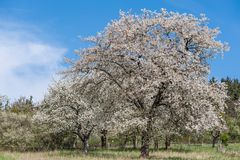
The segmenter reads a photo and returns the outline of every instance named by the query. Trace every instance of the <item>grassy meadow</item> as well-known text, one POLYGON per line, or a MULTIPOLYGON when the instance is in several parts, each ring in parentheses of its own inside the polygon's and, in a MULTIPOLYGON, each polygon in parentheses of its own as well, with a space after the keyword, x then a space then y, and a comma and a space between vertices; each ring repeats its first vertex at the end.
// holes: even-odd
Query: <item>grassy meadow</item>
MULTIPOLYGON (((18 152, 0 151, 0 160, 126 160, 139 159, 139 150, 126 150, 110 149, 108 150, 98 150, 90 151, 88 155, 84 155, 81 151, 66 151, 66 150, 47 152, 18 152)), ((216 149, 212 149, 210 145, 176 145, 172 146, 172 148, 167 151, 161 149, 157 151, 151 151, 149 159, 156 160, 240 160, 240 144, 231 144, 220 151, 216 149)))

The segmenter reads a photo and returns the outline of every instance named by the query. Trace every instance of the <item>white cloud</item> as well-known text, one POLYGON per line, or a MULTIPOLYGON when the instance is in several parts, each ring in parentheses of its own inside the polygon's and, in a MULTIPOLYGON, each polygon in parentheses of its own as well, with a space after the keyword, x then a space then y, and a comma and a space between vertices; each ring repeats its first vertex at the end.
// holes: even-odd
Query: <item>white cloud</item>
POLYGON ((43 96, 47 90, 49 84, 52 80, 56 72, 62 67, 61 64, 63 57, 67 49, 53 45, 44 41, 39 34, 34 33, 35 30, 34 27, 27 27, 22 24, 8 23, 4 23, 0 23, 0 95, 8 95, 11 99, 15 99, 21 96, 28 96, 32 95, 35 101, 41 100, 43 96))

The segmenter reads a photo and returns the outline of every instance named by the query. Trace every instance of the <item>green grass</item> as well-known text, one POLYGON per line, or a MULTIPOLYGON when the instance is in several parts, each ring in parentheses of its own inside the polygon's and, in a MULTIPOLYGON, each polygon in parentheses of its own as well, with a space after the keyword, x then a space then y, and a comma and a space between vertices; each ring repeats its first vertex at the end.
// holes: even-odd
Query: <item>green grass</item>
MULTIPOLYGON (((0 152, 0 160, 130 160, 139 159, 139 150, 130 150, 132 149, 122 150, 117 149, 101 150, 100 149, 96 150, 90 151, 88 155, 84 155, 81 151, 69 151, 65 150, 49 152, 27 152, 23 153, 15 152, 10 152, 4 151, 0 152)), ((151 150, 149 159, 156 160, 240 160, 240 144, 231 144, 220 151, 215 148, 213 148, 209 145, 183 145, 177 144, 173 145, 171 149, 167 151, 160 149, 157 151, 151 150)))
POLYGON ((7 156, 0 155, 0 160, 14 160, 14 158, 7 156))

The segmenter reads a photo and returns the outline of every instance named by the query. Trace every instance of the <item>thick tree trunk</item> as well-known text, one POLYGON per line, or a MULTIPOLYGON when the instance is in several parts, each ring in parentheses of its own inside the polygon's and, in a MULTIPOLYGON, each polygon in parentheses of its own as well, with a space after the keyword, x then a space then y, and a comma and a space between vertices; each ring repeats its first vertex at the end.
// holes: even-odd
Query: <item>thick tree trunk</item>
POLYGON ((144 158, 148 158, 149 156, 149 151, 150 141, 152 129, 152 120, 150 116, 149 119, 147 123, 147 128, 146 130, 142 132, 142 142, 141 153, 140 157, 144 158))
POLYGON ((149 149, 150 137, 149 132, 145 131, 143 131, 142 134, 142 140, 141 153, 140 157, 144 158, 148 158, 149 156, 149 149))
POLYGON ((168 136, 166 136, 165 139, 165 150, 168 150, 169 146, 170 148, 171 140, 169 136, 168 136))
POLYGON ((158 105, 159 105, 162 100, 162 88, 166 87, 165 86, 163 83, 163 85, 160 90, 160 87, 159 90, 156 96, 155 95, 155 99, 149 112, 147 115, 148 120, 147 122, 146 131, 145 129, 142 133, 142 140, 141 155, 139 155, 143 158, 148 158, 149 156, 149 150, 150 140, 152 132, 153 117, 155 114, 155 110, 158 105))
POLYGON ((90 139, 88 137, 84 137, 83 140, 83 150, 85 154, 87 154, 89 149, 88 139, 90 139))
POLYGON ((101 145, 102 149, 106 149, 107 147, 107 129, 106 131, 105 129, 101 131, 101 145))

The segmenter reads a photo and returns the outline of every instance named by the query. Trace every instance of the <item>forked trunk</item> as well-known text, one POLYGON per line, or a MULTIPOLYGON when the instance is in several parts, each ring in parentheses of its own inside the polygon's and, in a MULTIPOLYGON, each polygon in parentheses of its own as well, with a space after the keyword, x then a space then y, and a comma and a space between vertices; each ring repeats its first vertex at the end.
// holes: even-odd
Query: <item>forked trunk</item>
POLYGON ((82 128, 80 127, 78 128, 78 132, 74 132, 74 134, 75 134, 80 138, 82 142, 83 148, 82 148, 84 153, 87 154, 89 149, 89 145, 88 142, 91 134, 95 126, 92 126, 92 127, 88 132, 83 134, 84 133, 81 133, 79 128, 82 128))
POLYGON ((88 138, 86 137, 84 137, 83 142, 83 150, 85 154, 87 154, 89 149, 88 138))

